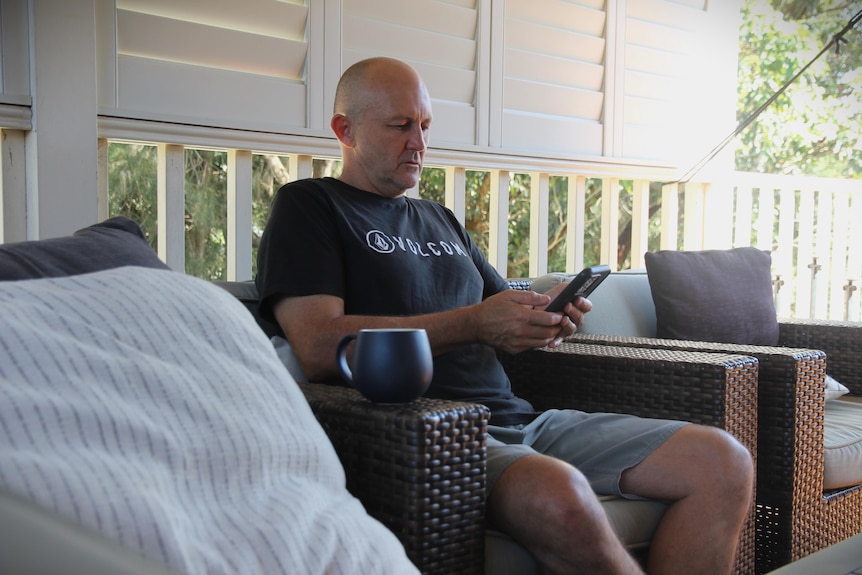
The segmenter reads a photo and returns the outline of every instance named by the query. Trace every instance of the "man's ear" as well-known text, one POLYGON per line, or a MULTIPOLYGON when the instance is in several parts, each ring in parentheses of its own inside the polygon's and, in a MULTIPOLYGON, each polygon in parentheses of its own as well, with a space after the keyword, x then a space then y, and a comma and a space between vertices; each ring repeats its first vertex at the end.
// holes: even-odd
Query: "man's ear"
POLYGON ((332 117, 330 125, 332 130, 341 144, 347 147, 353 147, 354 143, 353 132, 353 126, 351 121, 345 114, 336 114, 332 117))

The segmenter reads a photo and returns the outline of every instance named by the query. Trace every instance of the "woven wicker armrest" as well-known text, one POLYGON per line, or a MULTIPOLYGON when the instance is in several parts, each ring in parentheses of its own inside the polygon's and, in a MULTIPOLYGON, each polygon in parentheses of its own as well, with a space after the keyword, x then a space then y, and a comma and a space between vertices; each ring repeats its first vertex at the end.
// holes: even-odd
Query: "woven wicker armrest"
POLYGON ((420 399, 406 405, 377 405, 369 402, 353 389, 319 384, 300 383, 311 407, 333 444, 345 469, 348 490, 361 500, 368 512, 393 531, 405 547, 409 557, 423 573, 446 575, 453 573, 482 573, 484 558, 484 532, 486 429, 489 413, 484 406, 440 400, 420 399))
MULTIPOLYGON (((588 411, 622 412, 642 416, 685 420, 720 427, 738 438, 756 458, 757 448, 756 436, 757 416, 756 385, 758 361, 750 356, 593 345, 567 342, 555 349, 532 350, 515 355, 498 353, 511 380, 516 394, 532 402, 537 409, 572 408, 588 411)), ((754 509, 741 535, 735 574, 753 573, 755 560, 754 509)))
POLYGON ((862 322, 781 318, 779 322, 780 333, 779 342, 780 346, 817 349, 825 351, 827 356, 827 372, 849 388, 852 395, 862 395, 862 322))
POLYGON ((681 352, 567 342, 555 349, 545 348, 513 355, 502 353, 498 354, 511 380, 516 394, 529 400, 538 409, 568 407, 589 411, 613 411, 629 413, 645 417, 657 417, 686 420, 726 428, 736 426, 740 439, 746 440, 754 448, 753 440, 756 427, 756 397, 754 387, 757 376, 757 360, 743 355, 722 355, 680 351, 681 352))

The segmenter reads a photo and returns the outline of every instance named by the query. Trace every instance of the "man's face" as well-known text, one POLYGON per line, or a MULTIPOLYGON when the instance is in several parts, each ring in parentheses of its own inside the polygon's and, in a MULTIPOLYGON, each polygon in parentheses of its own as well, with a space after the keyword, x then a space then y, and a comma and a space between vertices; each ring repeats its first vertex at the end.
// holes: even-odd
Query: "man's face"
POLYGON ((352 151, 356 167, 367 182, 359 187, 386 197, 398 197, 418 184, 428 142, 432 116, 430 98, 423 84, 408 80, 397 82, 385 89, 376 90, 365 112, 353 125, 354 146, 352 151))

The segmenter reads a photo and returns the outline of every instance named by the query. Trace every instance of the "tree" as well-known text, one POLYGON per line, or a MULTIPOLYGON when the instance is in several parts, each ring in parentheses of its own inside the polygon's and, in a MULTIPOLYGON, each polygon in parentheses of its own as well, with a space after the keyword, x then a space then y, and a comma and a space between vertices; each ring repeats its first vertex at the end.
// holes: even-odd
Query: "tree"
POLYGON ((135 221, 141 226, 148 241, 154 250, 158 250, 157 237, 157 202, 156 147, 151 145, 111 143, 108 148, 109 169, 108 174, 108 210, 110 216, 123 215, 135 221))
MULTIPOLYGON (((802 174, 827 177, 862 178, 862 30, 860 24, 847 32, 839 46, 826 52, 804 73, 740 135, 736 151, 736 166, 739 170, 769 173, 802 174)), ((857 0, 743 0, 738 73, 738 117, 741 121, 795 75, 819 53, 862 7, 857 0)))

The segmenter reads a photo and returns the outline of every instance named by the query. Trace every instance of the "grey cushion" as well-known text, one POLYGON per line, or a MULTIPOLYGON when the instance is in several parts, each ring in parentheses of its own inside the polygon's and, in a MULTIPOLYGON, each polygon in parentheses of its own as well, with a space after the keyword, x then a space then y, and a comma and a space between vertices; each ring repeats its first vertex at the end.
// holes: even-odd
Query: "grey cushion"
POLYGON ((130 219, 118 216, 78 231, 70 236, 34 241, 29 241, 0 245, 0 281, 69 276, 125 266, 136 266, 163 269, 168 269, 149 245, 139 225, 130 219))
POLYGON ((754 248, 746 247, 727 250, 688 251, 663 251, 646 253, 645 260, 652 295, 656 311, 658 337, 664 338, 771 346, 778 345, 779 330, 772 290, 770 253, 754 248))
POLYGON ((611 273, 597 289, 589 297, 593 307, 592 311, 585 315, 583 324, 580 329, 580 333, 625 336, 656 337, 656 314, 649 286, 649 280, 644 269, 611 273))

